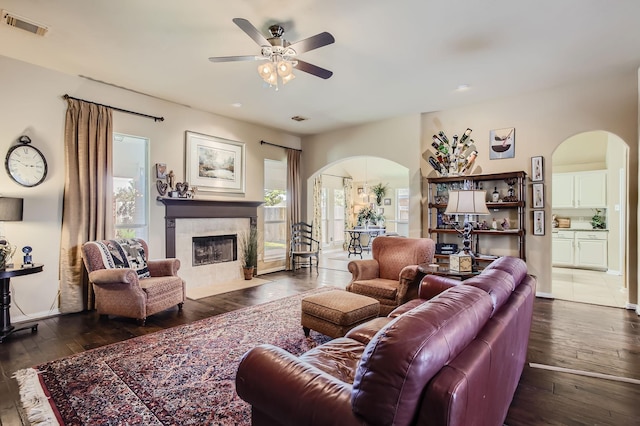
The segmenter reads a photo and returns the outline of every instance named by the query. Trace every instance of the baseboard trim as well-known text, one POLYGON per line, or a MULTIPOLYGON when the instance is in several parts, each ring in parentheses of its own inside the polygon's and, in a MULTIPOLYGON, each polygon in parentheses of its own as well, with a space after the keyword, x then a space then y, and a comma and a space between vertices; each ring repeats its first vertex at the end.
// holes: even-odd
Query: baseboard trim
POLYGON ((536 292, 536 297, 538 297, 548 299, 555 299, 555 297, 553 294, 544 292, 536 292))
POLYGON ((28 322, 40 319, 61 315, 61 313, 58 308, 52 310, 33 313, 26 315, 13 316, 11 319, 12 324, 16 325, 15 324, 23 322, 28 322))
POLYGON ((634 384, 640 384, 640 380, 631 378, 624 377, 592 372, 548 365, 542 364, 533 363, 529 363, 529 367, 565 373, 609 380, 634 384))

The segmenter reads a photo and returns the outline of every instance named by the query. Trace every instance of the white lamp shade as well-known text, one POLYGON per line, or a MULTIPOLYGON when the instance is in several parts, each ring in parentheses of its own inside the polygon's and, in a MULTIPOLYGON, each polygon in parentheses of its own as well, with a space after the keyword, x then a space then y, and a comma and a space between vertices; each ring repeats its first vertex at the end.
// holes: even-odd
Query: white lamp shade
POLYGON ((453 190, 449 192, 449 198, 445 214, 451 215, 458 214, 485 215, 489 215, 490 213, 487 208, 485 200, 486 200, 486 191, 482 190, 453 190))

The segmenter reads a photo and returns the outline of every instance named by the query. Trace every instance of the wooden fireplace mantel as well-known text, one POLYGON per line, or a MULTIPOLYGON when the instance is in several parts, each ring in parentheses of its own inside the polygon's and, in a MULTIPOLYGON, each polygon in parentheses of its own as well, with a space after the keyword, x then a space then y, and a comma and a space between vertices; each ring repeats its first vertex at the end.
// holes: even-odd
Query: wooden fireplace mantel
POLYGON ((166 257, 174 258, 176 253, 175 242, 175 219, 226 218, 249 218, 251 228, 257 227, 257 208, 264 203, 261 201, 237 201, 233 200, 229 201, 198 199, 157 197, 158 201, 165 205, 165 241, 166 257))

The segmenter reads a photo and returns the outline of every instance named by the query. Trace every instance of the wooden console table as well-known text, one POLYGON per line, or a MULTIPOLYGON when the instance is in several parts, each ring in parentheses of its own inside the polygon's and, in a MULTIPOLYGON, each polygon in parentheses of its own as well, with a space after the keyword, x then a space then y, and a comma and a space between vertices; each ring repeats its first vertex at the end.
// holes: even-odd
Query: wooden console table
POLYGON ((2 343, 7 337, 16 332, 23 330, 31 329, 32 333, 38 332, 37 331, 38 324, 16 328, 11 324, 10 313, 10 304, 11 300, 10 289, 10 278, 42 272, 43 268, 43 264, 35 264, 31 267, 23 268, 8 268, 4 270, 0 270, 0 308, 1 312, 0 317, 0 343, 2 343))

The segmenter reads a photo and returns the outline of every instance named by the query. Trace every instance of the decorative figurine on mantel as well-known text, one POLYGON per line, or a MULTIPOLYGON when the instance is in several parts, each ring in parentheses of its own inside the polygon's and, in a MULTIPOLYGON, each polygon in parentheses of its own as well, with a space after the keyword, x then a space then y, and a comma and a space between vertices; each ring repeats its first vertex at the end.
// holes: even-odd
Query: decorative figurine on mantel
POLYGON ((509 230, 510 228, 510 223, 508 218, 504 218, 503 222, 501 224, 502 230, 509 230))

